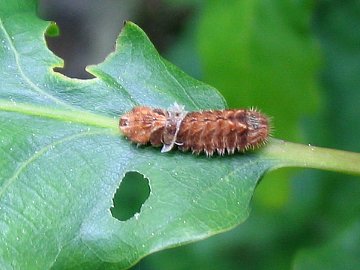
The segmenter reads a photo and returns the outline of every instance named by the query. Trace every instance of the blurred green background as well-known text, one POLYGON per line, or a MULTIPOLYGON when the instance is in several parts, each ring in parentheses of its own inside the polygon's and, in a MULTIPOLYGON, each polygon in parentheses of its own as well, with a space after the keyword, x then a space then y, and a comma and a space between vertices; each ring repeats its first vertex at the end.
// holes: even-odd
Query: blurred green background
MULTIPOLYGON (((230 0, 224 1, 206 0, 76 0, 40 0, 38 12, 43 19, 56 21, 60 28, 60 37, 47 38, 49 47, 66 62, 64 68, 57 70, 69 76, 84 79, 92 77, 83 69, 87 65, 99 63, 114 49, 114 43, 125 19, 133 21, 143 28, 162 55, 191 75, 216 87, 225 97, 230 107, 256 107, 273 118, 274 137, 296 142, 346 150, 360 152, 360 0, 321 0, 315 1, 287 0, 230 0)), ((293 169, 270 172, 264 177, 256 190, 249 219, 245 223, 230 231, 199 242, 153 254, 139 262, 133 269, 151 270, 176 269, 360 269, 360 186, 359 177, 318 171, 293 169)), ((149 191, 144 184, 142 195, 135 191, 136 185, 126 189, 124 196, 129 203, 119 202, 116 210, 128 214, 137 198, 149 191)), ((142 178, 133 172, 127 175, 127 181, 142 178)), ((139 204, 132 211, 139 211, 139 204)))

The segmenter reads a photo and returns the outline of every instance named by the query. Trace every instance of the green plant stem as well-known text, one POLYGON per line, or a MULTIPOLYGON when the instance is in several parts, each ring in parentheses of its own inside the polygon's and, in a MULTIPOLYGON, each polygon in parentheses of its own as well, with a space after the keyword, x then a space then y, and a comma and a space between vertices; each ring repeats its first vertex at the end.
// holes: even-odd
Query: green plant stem
MULTIPOLYGON (((310 145, 305 145, 288 142, 281 140, 272 138, 268 144, 258 152, 263 154, 265 157, 278 160, 281 167, 287 166, 292 167, 298 167, 313 168, 341 172, 360 175, 360 153, 356 153, 318 147, 310 145)), ((113 118, 92 113, 86 111, 78 110, 59 109, 42 106, 36 106, 24 103, 18 103, 0 100, 0 111, 5 111, 19 113, 25 115, 30 115, 47 118, 56 119, 62 121, 110 129, 113 132, 118 133, 118 119, 113 118)))
POLYGON ((327 170, 352 174, 360 175, 360 153, 337 150, 294 143, 276 139, 271 139, 268 145, 263 148, 260 152, 267 157, 276 159, 282 161, 281 167, 287 166, 292 167, 300 167, 327 170))

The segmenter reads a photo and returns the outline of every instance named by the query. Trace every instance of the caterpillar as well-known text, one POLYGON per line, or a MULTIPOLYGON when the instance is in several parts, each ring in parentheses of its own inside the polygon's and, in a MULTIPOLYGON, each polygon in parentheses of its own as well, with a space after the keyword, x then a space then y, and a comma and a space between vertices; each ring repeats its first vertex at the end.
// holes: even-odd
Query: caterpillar
POLYGON ((235 151, 244 152, 249 149, 254 149, 263 145, 267 142, 270 132, 270 125, 268 117, 254 109, 242 109, 210 110, 190 112, 185 111, 185 107, 175 103, 167 110, 142 106, 137 106, 119 118, 119 128, 123 135, 133 142, 141 145, 150 143, 153 146, 157 147, 162 146, 161 152, 169 152, 175 145, 181 150, 186 151, 191 150, 193 154, 199 154, 204 151, 207 156, 212 156, 216 151, 219 155, 230 154, 234 154, 235 151))

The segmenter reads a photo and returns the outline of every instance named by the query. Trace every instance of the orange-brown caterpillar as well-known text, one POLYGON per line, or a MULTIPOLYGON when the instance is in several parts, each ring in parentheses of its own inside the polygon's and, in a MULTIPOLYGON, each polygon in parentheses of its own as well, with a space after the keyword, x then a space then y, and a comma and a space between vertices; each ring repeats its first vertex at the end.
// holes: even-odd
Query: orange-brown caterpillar
POLYGON ((150 142, 152 146, 159 146, 163 145, 161 152, 165 152, 170 151, 176 144, 179 149, 185 151, 190 150, 194 153, 198 154, 204 151, 209 157, 216 152, 221 155, 227 153, 232 154, 237 150, 242 152, 248 149, 254 149, 266 143, 269 136, 270 130, 269 120, 266 116, 255 110, 251 109, 237 109, 212 111, 212 110, 196 112, 185 112, 184 107, 175 103, 168 111, 161 109, 156 109, 148 107, 140 106, 134 108, 120 118, 119 125, 121 132, 132 141, 139 144, 146 144, 150 142))

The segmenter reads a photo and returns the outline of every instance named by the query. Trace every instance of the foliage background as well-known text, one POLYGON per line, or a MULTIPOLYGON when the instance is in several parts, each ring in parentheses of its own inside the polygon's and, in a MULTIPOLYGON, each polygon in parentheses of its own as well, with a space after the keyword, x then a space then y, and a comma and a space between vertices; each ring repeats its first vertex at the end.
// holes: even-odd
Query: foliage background
MULTIPOLYGON (((42 0, 39 4, 39 15, 45 19, 57 21, 61 31, 61 37, 48 39, 49 46, 60 56, 65 59, 65 68, 61 72, 73 77, 88 78, 83 66, 101 62, 113 48, 115 39, 125 19, 133 21, 145 30, 165 58, 179 66, 191 75, 218 88, 227 100, 229 107, 255 106, 273 117, 275 129, 274 136, 282 139, 328 147, 360 152, 360 126, 358 118, 360 114, 360 3, 355 0, 338 1, 334 0, 307 1, 231 0, 227 1, 179 0, 151 0, 93 1, 64 1, 42 0)), ((360 188, 358 178, 334 173, 300 170, 281 170, 270 173, 262 180, 255 193, 252 212, 249 219, 236 229, 200 242, 154 254, 142 260, 134 269, 287 269, 291 266, 297 269, 328 269, 338 264, 354 270, 360 263, 353 258, 359 249, 360 227, 360 188)))

